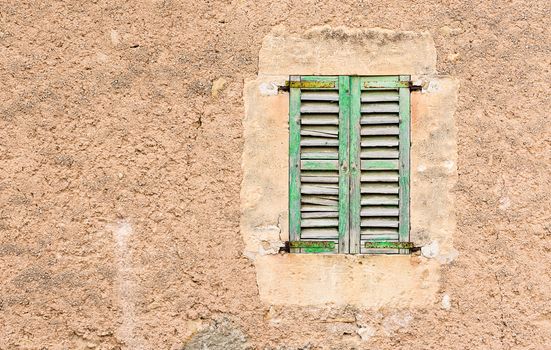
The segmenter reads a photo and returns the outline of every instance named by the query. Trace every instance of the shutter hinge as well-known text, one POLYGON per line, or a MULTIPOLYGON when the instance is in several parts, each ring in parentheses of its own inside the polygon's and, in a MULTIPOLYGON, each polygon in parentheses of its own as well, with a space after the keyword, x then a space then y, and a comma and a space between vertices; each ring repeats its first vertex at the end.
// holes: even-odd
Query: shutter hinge
POLYGON ((394 82, 374 81, 365 81, 362 88, 367 89, 373 88, 378 89, 385 89, 392 88, 390 89, 401 88, 408 88, 411 90, 421 90, 423 86, 419 85, 414 85, 413 81, 402 81, 394 82))
POLYGON ((285 86, 280 86, 277 88, 281 91, 289 91, 290 88, 313 89, 331 89, 336 88, 336 81, 285 81, 285 86))
POLYGON ((423 89, 422 85, 414 85, 412 81, 407 82, 409 83, 409 87, 411 91, 419 91, 423 89))
POLYGON ((331 250, 335 249, 335 241, 304 241, 289 241, 285 242, 285 246, 279 249, 280 251, 289 252, 293 249, 303 248, 308 249, 316 249, 331 250))
POLYGON ((366 242, 365 241, 364 248, 369 249, 408 249, 417 250, 421 248, 419 247, 415 247, 413 242, 400 242, 378 241, 371 241, 370 242, 366 242))

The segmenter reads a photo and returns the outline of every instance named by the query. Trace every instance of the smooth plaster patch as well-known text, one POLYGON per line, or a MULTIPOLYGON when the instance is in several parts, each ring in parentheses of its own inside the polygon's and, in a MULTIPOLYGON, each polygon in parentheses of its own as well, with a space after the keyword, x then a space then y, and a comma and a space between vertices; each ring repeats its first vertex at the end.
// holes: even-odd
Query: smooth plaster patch
POLYGON ((246 82, 244 89, 245 106, 244 131, 245 142, 242 161, 243 179, 241 194, 241 230, 245 243, 245 255, 254 260, 261 300, 270 304, 316 305, 325 304, 354 305, 373 308, 388 306, 419 307, 436 304, 436 294, 439 288, 440 264, 450 262, 458 256, 451 244, 455 226, 454 203, 452 188, 456 181, 456 136, 453 116, 456 104, 458 84, 451 78, 436 75, 436 52, 432 38, 428 33, 398 32, 381 29, 353 29, 322 27, 314 28, 301 35, 287 34, 283 28, 277 27, 264 39, 260 54, 258 79, 246 82), (288 93, 275 93, 274 87, 283 84, 290 74, 304 75, 309 74, 321 75, 352 74, 364 75, 409 74, 424 90, 412 92, 411 203, 411 240, 420 246, 436 242, 439 251, 428 258, 423 256, 369 256, 277 254, 288 237, 288 93))

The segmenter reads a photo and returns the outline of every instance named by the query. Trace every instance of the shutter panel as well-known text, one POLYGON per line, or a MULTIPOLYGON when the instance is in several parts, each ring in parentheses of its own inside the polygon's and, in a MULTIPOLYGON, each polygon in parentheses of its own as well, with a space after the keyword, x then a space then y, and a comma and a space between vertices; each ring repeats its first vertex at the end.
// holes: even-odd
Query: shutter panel
POLYGON ((316 253, 350 253, 354 254, 391 253, 407 253, 409 246, 409 186, 410 106, 409 76, 347 77, 293 76, 290 80, 290 149, 290 191, 289 195, 291 252, 316 253), (367 242, 378 249, 365 248, 367 242))
POLYGON ((349 109, 350 105, 349 77, 305 77, 293 76, 290 80, 290 179, 290 236, 292 252, 315 253, 348 253, 349 236, 348 232, 349 210, 348 187, 349 189, 348 162, 349 109))
POLYGON ((350 225, 351 253, 402 253, 408 251, 395 249, 365 249, 365 242, 407 242, 409 238, 409 149, 410 145, 409 128, 409 111, 410 107, 409 94, 409 87, 401 81, 409 81, 409 76, 390 76, 386 77, 351 77, 351 90, 352 100, 350 120, 351 127, 350 142, 351 190, 350 225))

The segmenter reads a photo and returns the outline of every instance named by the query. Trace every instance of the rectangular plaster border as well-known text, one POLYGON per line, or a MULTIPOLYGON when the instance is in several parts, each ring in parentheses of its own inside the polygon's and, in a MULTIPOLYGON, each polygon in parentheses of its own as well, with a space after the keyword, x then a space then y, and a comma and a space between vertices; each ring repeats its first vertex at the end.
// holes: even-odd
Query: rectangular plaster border
MULTIPOLYGON (((261 49, 261 70, 256 80, 246 82, 244 90, 245 105, 244 134, 245 143, 242 157, 243 179, 241 194, 242 211, 241 230, 245 243, 245 255, 254 260, 261 300, 269 304, 317 305, 326 303, 347 304, 376 308, 388 305, 419 306, 432 304, 439 287, 440 264, 452 262, 457 256, 452 240, 455 227, 453 188, 457 178, 456 167, 456 135, 453 115, 457 99, 458 84, 453 78, 424 73, 435 69, 421 65, 413 67, 406 60, 394 65, 407 65, 401 69, 390 73, 379 59, 380 67, 365 65, 359 71, 356 60, 341 62, 340 71, 323 70, 323 57, 309 56, 311 69, 295 70, 292 74, 334 75, 338 73, 356 71, 359 75, 410 74, 415 83, 423 86, 423 90, 412 93, 412 159, 411 170, 412 240, 423 247, 423 256, 380 256, 308 255, 278 254, 279 249, 288 237, 288 94, 277 91, 290 75, 277 73, 282 69, 278 64, 290 64, 298 57, 281 53, 281 47, 291 53, 310 45, 310 51, 324 52, 323 45, 333 47, 340 44, 325 28, 299 38, 282 34, 270 34, 265 41, 271 42, 270 35, 278 37, 276 48, 271 44, 261 49), (278 61, 271 59, 270 50, 275 50, 278 61), (388 281, 393 281, 393 292, 388 291, 388 281), (324 290, 325 295, 319 295, 316 290, 324 290), (438 197, 435 193, 445 193, 438 197), (341 292, 346 285, 346 293, 341 292)), ((379 53, 384 55, 385 47, 384 40, 364 47, 366 37, 360 40, 355 36, 367 33, 367 37, 373 37, 378 30, 365 30, 348 37, 339 29, 339 34, 351 53, 379 46, 379 53)), ((424 34, 411 41, 424 50, 416 62, 434 55, 432 39, 424 34), (419 38, 425 41, 419 45, 419 38)), ((402 42, 390 45, 391 51, 408 45, 402 42)), ((385 31, 383 37, 400 38, 385 31)), ((409 33, 405 38, 411 38, 413 34, 409 33)))

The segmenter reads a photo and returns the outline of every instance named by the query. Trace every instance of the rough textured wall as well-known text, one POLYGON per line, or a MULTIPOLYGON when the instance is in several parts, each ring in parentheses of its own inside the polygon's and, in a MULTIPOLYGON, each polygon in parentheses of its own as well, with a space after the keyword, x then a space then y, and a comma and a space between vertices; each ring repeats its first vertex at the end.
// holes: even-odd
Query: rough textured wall
POLYGON ((551 4, 546 0, 519 1, 342 1, 150 1, 127 3, 111 1, 4 1, 0 2, 0 240, 0 349, 153 349, 248 348, 271 349, 424 348, 543 349, 551 347, 551 316, 550 137, 551 4), (271 307, 260 303, 251 262, 241 255, 244 247, 239 231, 240 156, 242 151, 243 79, 256 76, 258 52, 263 37, 278 23, 299 32, 316 25, 372 27, 431 32, 437 47, 439 73, 459 78, 461 86, 457 110, 459 182, 456 189, 458 226, 454 241, 460 257, 442 271, 442 304, 426 309, 382 309, 376 312, 346 307, 310 308, 271 307))

